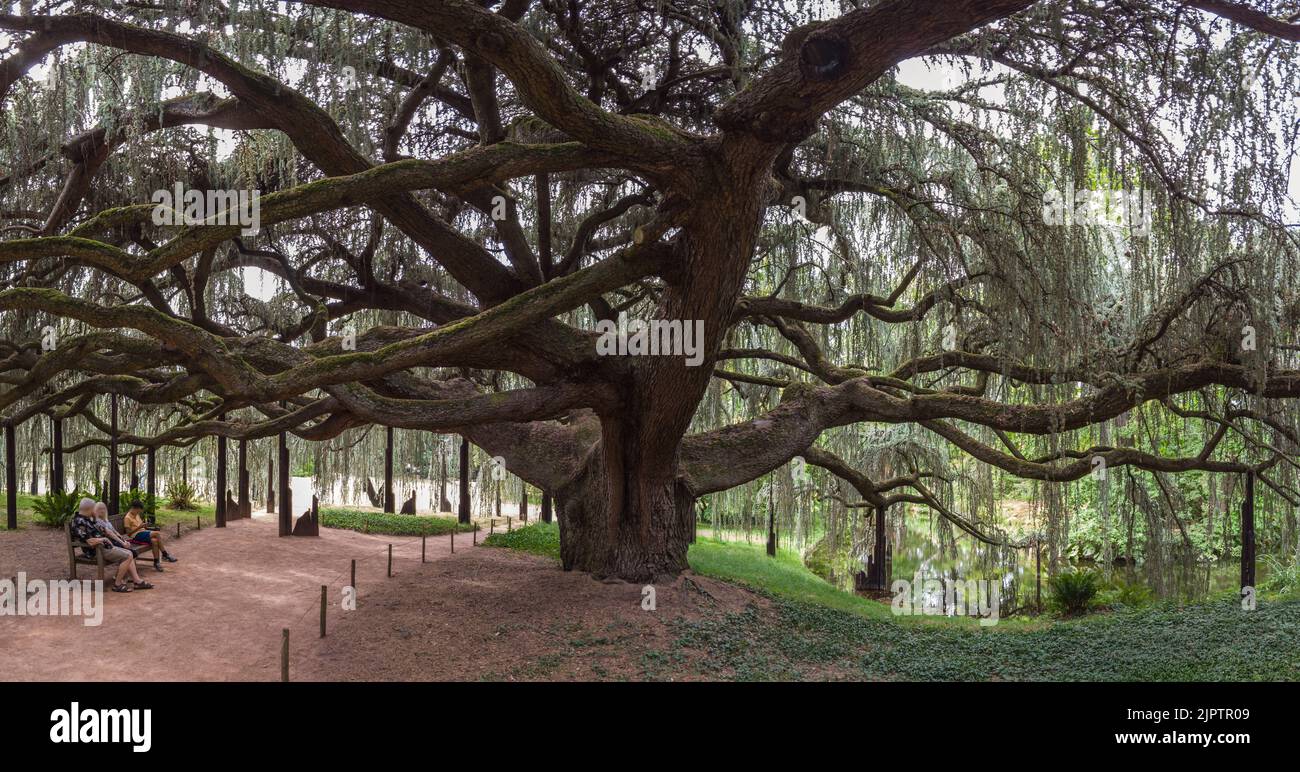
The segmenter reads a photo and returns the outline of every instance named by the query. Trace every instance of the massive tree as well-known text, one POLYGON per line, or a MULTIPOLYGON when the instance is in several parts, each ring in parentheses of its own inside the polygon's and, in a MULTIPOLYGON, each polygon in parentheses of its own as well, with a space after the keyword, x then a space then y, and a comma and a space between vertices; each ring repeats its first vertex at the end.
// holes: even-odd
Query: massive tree
POLYGON ((612 0, 338 0, 310 2, 101 2, 22 2, 0 17, 0 314, 0 412, 5 424, 86 414, 98 393, 169 408, 167 426, 122 441, 152 447, 210 435, 326 439, 368 424, 460 434, 559 500, 564 567, 639 581, 682 571, 699 498, 745 484, 800 457, 842 479, 872 506, 922 502, 983 539, 995 538, 954 510, 933 480, 953 450, 1006 473, 1053 483, 1083 478, 1101 465, 1165 472, 1250 472, 1294 504, 1296 362, 1300 261, 1287 182, 1297 128, 1296 10, 1285 3, 980 0, 612 0), (155 193, 184 189, 260 191, 258 227, 158 224, 155 193), (701 355, 606 356, 597 322, 675 319, 702 328, 701 355), (1110 442, 1111 421, 1135 413, 1152 425, 1172 415, 1205 427, 1200 449, 1183 455, 1153 436, 1110 442), (891 477, 853 450, 867 445, 901 449, 891 477), (284 288, 269 301, 245 294, 254 275, 284 288), (1248 438, 1249 455, 1221 452, 1230 432, 1248 438), (919 62, 945 74, 918 86, 919 62))

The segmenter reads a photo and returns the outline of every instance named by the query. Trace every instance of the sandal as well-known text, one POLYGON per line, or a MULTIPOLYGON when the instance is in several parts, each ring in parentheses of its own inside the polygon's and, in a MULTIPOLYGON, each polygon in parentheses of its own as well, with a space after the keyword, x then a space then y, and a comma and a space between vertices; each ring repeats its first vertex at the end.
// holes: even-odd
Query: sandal
POLYGON ((132 588, 125 583, 120 584, 116 584, 110 589, 114 592, 125 593, 133 592, 132 588))
POLYGON ((147 581, 142 581, 138 582, 134 582, 134 586, 136 590, 145 590, 154 589, 154 585, 147 581))

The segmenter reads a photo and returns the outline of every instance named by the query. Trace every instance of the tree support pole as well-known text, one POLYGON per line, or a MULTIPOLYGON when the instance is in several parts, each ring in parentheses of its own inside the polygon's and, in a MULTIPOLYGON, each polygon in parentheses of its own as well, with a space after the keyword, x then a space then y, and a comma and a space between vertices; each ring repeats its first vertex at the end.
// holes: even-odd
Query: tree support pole
POLYGON ((108 506, 111 515, 117 515, 120 511, 120 471, 118 465, 118 402, 117 395, 113 393, 110 397, 110 450, 109 467, 108 506))
POLYGON ((61 494, 65 489, 65 473, 63 453, 63 443, 62 420, 56 417, 52 417, 52 473, 50 485, 50 490, 61 494))
POLYGON ((1253 471, 1247 471, 1245 478, 1245 496, 1242 507, 1241 528, 1241 588, 1255 587, 1256 549, 1255 541, 1254 502, 1255 475, 1253 471))
MULTIPOLYGON (((226 527, 228 514, 226 510, 227 500, 227 441, 224 435, 219 434, 216 438, 217 448, 216 493, 216 503, 215 516, 217 529, 226 527)), ((218 416, 218 420, 224 421, 225 416, 222 414, 218 416)))
POLYGON ((268 454, 266 480, 267 478, 266 509, 267 513, 275 513, 275 489, 274 454, 268 454))
MULTIPOLYGON (((152 447, 147 448, 146 457, 146 497, 152 499, 156 499, 156 448, 152 447)), ((151 515, 155 513, 150 512, 151 515)))
POLYGON ((458 521, 466 524, 470 522, 469 464, 469 441, 462 436, 459 454, 459 486, 458 521))
POLYGON ((390 426, 386 428, 386 442, 384 462, 385 486, 383 496, 383 512, 391 514, 395 512, 395 493, 393 475, 393 462, 394 428, 390 426))
POLYGON ((7 529, 12 530, 17 530, 17 475, 15 427, 11 425, 6 425, 4 431, 6 468, 5 473, 5 487, 7 499, 7 529))
POLYGON ((238 446, 238 501, 239 511, 237 516, 241 518, 251 517, 250 479, 247 464, 247 439, 240 439, 238 446))
POLYGON ((279 528, 280 536, 290 536, 292 531, 292 515, 290 489, 291 482, 289 464, 289 456, 287 432, 280 432, 278 443, 279 479, 278 484, 280 489, 279 500, 279 528))

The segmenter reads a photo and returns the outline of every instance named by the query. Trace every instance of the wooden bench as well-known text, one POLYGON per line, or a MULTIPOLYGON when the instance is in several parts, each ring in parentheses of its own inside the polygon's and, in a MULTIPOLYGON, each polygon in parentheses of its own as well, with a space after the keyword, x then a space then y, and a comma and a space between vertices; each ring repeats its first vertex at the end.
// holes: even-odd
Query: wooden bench
MULTIPOLYGON (((69 560, 69 579, 77 580, 77 564, 97 565, 97 578, 102 582, 105 578, 106 561, 104 556, 103 545, 93 547, 94 557, 88 557, 82 552, 81 548, 90 546, 85 543, 74 539, 71 533, 71 520, 64 527, 69 560)), ((125 538, 124 515, 109 516, 109 523, 125 538)), ((152 549, 149 545, 141 545, 128 542, 128 548, 138 560, 141 554, 152 549)))

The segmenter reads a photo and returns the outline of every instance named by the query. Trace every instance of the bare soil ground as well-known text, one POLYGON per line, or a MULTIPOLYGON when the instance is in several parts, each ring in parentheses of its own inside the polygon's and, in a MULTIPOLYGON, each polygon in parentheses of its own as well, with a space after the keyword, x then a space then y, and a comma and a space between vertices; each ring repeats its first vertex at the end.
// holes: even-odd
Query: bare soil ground
MULTIPOLYGON (((169 549, 181 560, 159 575, 145 562, 140 574, 158 587, 128 594, 104 593, 103 625, 88 628, 79 617, 0 617, 0 680, 135 680, 152 663, 167 681, 279 680, 281 629, 289 627, 291 680, 547 680, 638 679, 645 676, 645 662, 659 660, 670 641, 669 620, 722 614, 766 601, 734 585, 690 575, 655 590, 656 611, 642 610, 642 586, 599 582, 584 574, 566 573, 550 560, 506 550, 472 546, 470 535, 458 534, 453 555, 449 535, 427 539, 427 563, 421 564, 420 539, 324 529, 320 538, 279 538, 272 519, 234 521, 226 528, 189 531, 169 549), (340 609, 352 558, 357 560, 358 609, 340 609), (319 638, 320 585, 328 586, 327 638, 319 638), (394 545, 393 578, 387 578, 387 546, 394 545)), ((0 531, 0 579, 24 572, 29 580, 67 578, 67 559, 62 532, 32 526, 16 532, 0 531)), ((95 567, 79 565, 79 578, 94 579, 95 567)))

